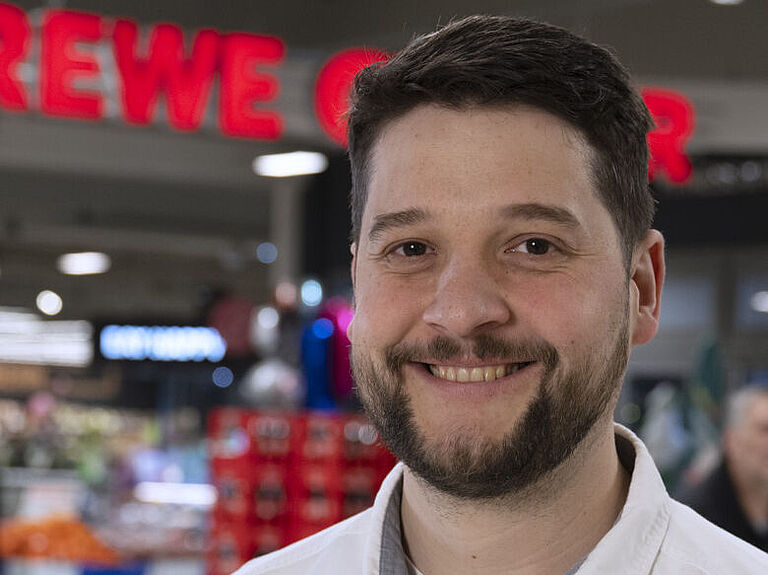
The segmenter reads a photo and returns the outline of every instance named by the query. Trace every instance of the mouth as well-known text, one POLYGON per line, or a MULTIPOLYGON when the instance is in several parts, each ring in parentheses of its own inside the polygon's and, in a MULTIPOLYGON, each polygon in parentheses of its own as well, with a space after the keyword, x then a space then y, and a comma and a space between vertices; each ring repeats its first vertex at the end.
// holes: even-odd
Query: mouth
POLYGON ((434 377, 448 381, 461 383, 484 382, 488 382, 511 375, 535 363, 532 361, 524 362, 471 367, 430 364, 422 364, 434 377))

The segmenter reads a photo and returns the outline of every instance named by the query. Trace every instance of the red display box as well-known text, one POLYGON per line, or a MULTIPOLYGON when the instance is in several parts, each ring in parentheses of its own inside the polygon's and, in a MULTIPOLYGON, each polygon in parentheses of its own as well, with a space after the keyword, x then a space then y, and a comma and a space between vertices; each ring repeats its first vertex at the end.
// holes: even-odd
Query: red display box
POLYGON ((222 408, 211 412, 208 423, 212 482, 217 487, 218 498, 213 514, 211 546, 209 556, 210 574, 229 573, 254 556, 269 552, 310 535, 370 506, 384 477, 397 461, 381 444, 374 428, 363 415, 314 412, 283 412, 222 408))

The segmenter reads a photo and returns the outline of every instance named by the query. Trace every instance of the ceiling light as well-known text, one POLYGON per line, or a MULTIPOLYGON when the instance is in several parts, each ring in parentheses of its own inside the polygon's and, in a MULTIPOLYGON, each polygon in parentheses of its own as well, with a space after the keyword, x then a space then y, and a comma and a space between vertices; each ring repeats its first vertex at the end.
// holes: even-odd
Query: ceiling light
POLYGON ((768 313, 768 291, 760 291, 755 293, 752 297, 750 302, 752 307, 755 311, 764 313, 768 313))
POLYGON ((285 177, 305 175, 320 173, 326 170, 328 163, 327 157, 323 154, 315 152, 298 151, 289 153, 265 155, 256 157, 253 162, 253 170, 258 175, 272 177, 285 177))
POLYGON ((70 253, 64 254, 58 258, 57 265, 60 272, 69 275, 82 275, 101 274, 106 272, 110 269, 111 261, 109 256, 100 252, 82 252, 78 253, 70 253))
POLYGON ((298 298, 298 290, 296 285, 288 281, 282 281, 277 284, 274 291, 275 293, 275 300, 278 306, 283 309, 290 309, 296 306, 298 298))
POLYGON ((713 3, 719 5, 736 5, 741 4, 743 0, 709 0, 713 3))
POLYGON ((257 259, 261 262, 267 264, 273 263, 277 259, 278 255, 278 251, 276 246, 270 242, 263 242, 258 245, 257 250, 257 259))
POLYGON ((322 285, 317 280, 309 279, 302 284, 300 292, 302 301, 307 307, 315 307, 321 303, 323 296, 323 292, 322 285))
POLYGON ((333 333, 335 329, 333 324, 330 319, 324 318, 319 318, 313 322, 312 329, 313 335, 319 339, 328 339, 333 333))
POLYGON ((47 315, 56 315, 62 310, 63 304, 61 297, 53 291, 45 290, 39 293, 36 299, 36 305, 41 312, 47 315))
POLYGON ((214 384, 218 387, 223 388, 227 388, 233 383, 234 379, 234 374, 230 368, 223 366, 215 368, 212 374, 212 380, 214 384))
POLYGON ((277 310, 271 306, 267 306, 258 311, 257 317, 257 321, 260 327, 267 330, 276 328, 279 323, 279 314, 277 310))
POLYGON ((80 320, 70 321, 44 320, 34 313, 18 309, 0 307, 0 363, 12 363, 83 367, 89 365, 93 358, 92 326, 88 322, 80 320))

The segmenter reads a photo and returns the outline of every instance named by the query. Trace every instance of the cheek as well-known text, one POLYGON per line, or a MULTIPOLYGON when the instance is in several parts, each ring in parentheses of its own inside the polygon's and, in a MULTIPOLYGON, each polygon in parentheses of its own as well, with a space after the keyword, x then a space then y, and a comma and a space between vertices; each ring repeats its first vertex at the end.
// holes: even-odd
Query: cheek
POLYGON ((587 350, 593 347, 604 345, 604 339, 613 338, 621 323, 621 314, 625 314, 626 301, 622 284, 613 280, 599 282, 600 277, 607 277, 598 273, 588 278, 580 278, 564 275, 556 277, 542 277, 540 281, 532 282, 524 292, 515 297, 518 318, 562 351, 577 348, 587 350))
POLYGON ((409 289, 400 289, 396 287, 374 279, 358 284, 355 296, 356 300, 356 306, 351 339, 353 344, 381 347, 398 342, 403 336, 421 317, 420 307, 422 302, 416 297, 417 290, 409 289))
POLYGON ((744 440, 745 451, 748 453, 757 454, 755 455, 764 458, 768 455, 768 439, 765 434, 761 434, 760 432, 753 432, 746 437, 748 438, 744 440))

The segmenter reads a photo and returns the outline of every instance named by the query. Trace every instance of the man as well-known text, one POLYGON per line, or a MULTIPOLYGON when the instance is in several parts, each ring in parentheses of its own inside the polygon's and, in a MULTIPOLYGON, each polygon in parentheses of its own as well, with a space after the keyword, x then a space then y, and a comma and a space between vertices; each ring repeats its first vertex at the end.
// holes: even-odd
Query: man
POLYGON ((349 330, 353 368, 361 399, 383 440, 402 461, 385 480, 372 508, 319 534, 248 564, 238 574, 518 574, 768 574, 768 556, 728 535, 669 498, 645 447, 631 432, 613 424, 612 415, 631 346, 648 342, 656 333, 664 268, 662 236, 650 228, 654 205, 648 189, 646 135, 651 124, 648 112, 618 63, 607 52, 559 28, 505 17, 470 17, 416 40, 385 65, 369 67, 357 77, 348 127, 352 167, 353 277, 356 313, 349 330))
POLYGON ((681 500, 709 520, 738 537, 768 552, 768 387, 752 385, 743 387, 730 396, 726 406, 722 444, 723 457, 721 463, 706 479, 681 496, 681 500))

